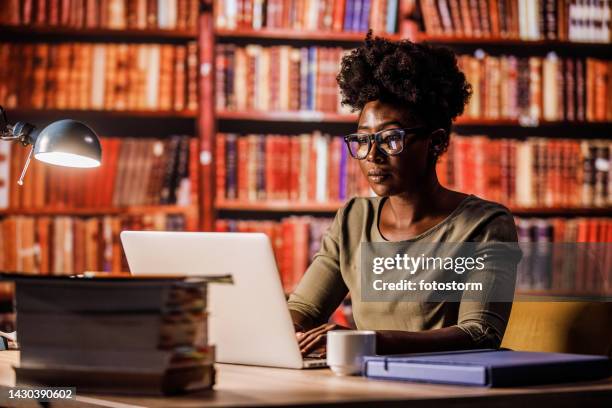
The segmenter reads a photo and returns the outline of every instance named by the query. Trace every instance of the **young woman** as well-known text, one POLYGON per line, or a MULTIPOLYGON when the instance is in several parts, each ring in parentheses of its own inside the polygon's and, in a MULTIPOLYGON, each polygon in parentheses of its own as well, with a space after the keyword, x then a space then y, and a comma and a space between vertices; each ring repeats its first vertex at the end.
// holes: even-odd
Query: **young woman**
MULTIPOLYGON (((455 302, 363 302, 360 291, 359 250, 361 242, 411 241, 417 242, 517 242, 517 236, 513 217, 504 206, 442 187, 436 175, 436 161, 448 146, 452 120, 462 113, 472 91, 458 67, 455 55, 449 50, 405 41, 393 42, 373 36, 370 31, 363 45, 344 57, 337 78, 343 97, 342 102, 360 111, 357 132, 345 137, 347 147, 378 197, 350 199, 337 213, 334 222, 324 237, 320 249, 288 302, 303 355, 324 350, 326 331, 341 328, 326 322, 348 293, 351 294, 353 314, 357 328, 377 331, 378 354, 436 351, 458 349, 499 347, 511 309, 511 303, 455 302)), ((499 274, 514 273, 521 255, 517 254, 498 263, 505 270, 487 270, 483 279, 491 285, 499 274)))

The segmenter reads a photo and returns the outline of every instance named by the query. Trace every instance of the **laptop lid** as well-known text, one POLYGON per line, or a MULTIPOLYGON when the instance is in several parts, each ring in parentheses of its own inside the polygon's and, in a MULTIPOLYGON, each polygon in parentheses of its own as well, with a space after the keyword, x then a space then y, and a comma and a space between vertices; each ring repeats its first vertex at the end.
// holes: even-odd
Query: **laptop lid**
POLYGON ((216 346, 218 362, 291 368, 302 368, 303 361, 298 347, 271 245, 267 236, 262 233, 165 232, 123 231, 120 237, 132 275, 145 274, 210 275, 231 274, 235 284, 209 284, 209 343, 216 346))

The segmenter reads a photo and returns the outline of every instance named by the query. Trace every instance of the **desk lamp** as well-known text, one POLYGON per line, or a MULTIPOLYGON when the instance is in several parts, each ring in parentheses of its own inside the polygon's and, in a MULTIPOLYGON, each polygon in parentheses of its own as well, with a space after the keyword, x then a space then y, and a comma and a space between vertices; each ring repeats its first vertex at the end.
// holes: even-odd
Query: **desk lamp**
POLYGON ((38 160, 49 164, 69 167, 88 168, 98 167, 101 162, 101 145, 98 137, 92 129, 83 123, 75 120, 67 119, 56 121, 38 131, 34 125, 24 122, 18 122, 12 126, 8 124, 5 111, 0 105, 0 140, 20 142, 23 146, 32 145, 23 170, 17 184, 23 185, 23 179, 27 170, 32 155, 38 160))

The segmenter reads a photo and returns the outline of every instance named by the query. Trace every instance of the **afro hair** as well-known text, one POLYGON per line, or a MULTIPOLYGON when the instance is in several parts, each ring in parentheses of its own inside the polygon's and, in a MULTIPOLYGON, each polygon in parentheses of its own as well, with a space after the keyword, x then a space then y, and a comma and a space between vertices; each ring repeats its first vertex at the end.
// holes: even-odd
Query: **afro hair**
POLYGON ((448 141, 452 120, 461 114, 471 95, 471 87, 458 67, 455 54, 447 48, 412 42, 407 40, 392 41, 379 37, 373 37, 370 29, 363 45, 353 50, 342 59, 340 71, 336 78, 342 94, 342 104, 350 106, 352 111, 361 110, 367 102, 378 100, 387 103, 396 104, 408 110, 427 124, 433 130, 441 127, 447 131, 441 147, 443 152, 448 145, 448 141))

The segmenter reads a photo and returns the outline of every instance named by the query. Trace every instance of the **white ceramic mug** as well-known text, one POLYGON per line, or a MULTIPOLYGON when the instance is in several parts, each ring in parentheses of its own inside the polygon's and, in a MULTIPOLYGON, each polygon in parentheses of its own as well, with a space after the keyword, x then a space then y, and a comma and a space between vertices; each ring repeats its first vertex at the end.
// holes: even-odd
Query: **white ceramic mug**
POLYGON ((327 359, 327 364, 336 375, 353 375, 360 374, 362 370, 363 357, 367 355, 374 355, 376 351, 376 334, 374 331, 354 330, 335 330, 327 332, 327 347, 326 351, 327 359))

